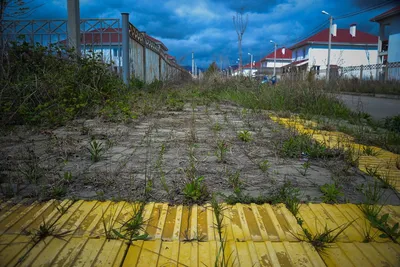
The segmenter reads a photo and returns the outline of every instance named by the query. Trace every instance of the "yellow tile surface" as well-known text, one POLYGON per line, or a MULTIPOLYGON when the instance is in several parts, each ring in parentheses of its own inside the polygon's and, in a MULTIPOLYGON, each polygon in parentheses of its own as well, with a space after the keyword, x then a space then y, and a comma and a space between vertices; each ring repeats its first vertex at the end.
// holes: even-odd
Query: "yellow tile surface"
MULTIPOLYGON (((121 239, 107 239, 104 224, 118 230, 126 219, 132 216, 137 204, 124 202, 72 201, 67 200, 59 202, 53 200, 45 203, 6 205, 0 223, 0 266, 13 266, 18 263, 22 266, 203 266, 214 266, 216 260, 220 261, 224 260, 230 266, 390 266, 399 266, 400 246, 387 239, 377 238, 371 243, 363 243, 363 227, 368 224, 358 207, 352 204, 331 205, 327 204, 302 204, 299 215, 304 221, 303 225, 313 234, 318 233, 326 226, 331 229, 355 221, 338 239, 337 243, 331 244, 322 253, 318 253, 310 243, 301 241, 302 231, 292 214, 281 204, 275 205, 250 205, 238 204, 231 206, 225 204, 223 237, 226 241, 221 243, 214 225, 215 219, 210 205, 200 206, 171 206, 165 203, 147 203, 143 214, 146 222, 145 228, 150 237, 146 240, 133 241, 132 245, 121 239), (43 222, 54 223, 55 230, 54 234, 35 244, 28 233, 34 233, 43 222), (226 253, 220 253, 221 245, 226 253), (58 236, 62 232, 68 234, 58 236)), ((400 217, 400 206, 385 206, 382 211, 390 214, 390 223, 395 223, 400 217)), ((372 227, 378 237, 380 232, 372 227)))

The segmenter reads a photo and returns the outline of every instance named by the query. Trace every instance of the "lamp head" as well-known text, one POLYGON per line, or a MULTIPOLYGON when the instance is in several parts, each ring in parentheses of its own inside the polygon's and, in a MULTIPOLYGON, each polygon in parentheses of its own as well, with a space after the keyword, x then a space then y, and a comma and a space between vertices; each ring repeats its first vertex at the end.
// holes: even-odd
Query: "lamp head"
POLYGON ((323 14, 330 16, 331 15, 327 12, 323 10, 322 13, 323 14))

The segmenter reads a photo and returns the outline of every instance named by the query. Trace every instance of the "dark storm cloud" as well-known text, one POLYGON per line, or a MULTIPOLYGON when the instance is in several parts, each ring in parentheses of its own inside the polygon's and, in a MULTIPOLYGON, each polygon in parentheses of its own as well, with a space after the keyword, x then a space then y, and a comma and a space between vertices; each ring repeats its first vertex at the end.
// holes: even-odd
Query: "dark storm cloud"
MULTIPOLYGON (((225 65, 235 64, 238 57, 237 46, 237 36, 232 23, 232 16, 243 7, 249 19, 248 26, 243 38, 243 58, 245 63, 249 62, 248 52, 253 53, 256 61, 272 51, 273 47, 268 40, 272 39, 281 45, 290 46, 295 40, 309 35, 310 31, 323 23, 327 22, 327 16, 321 14, 321 10, 326 10, 335 17, 357 11, 375 4, 379 4, 383 0, 255 0, 198 0, 194 1, 180 0, 149 0, 145 1, 127 0, 105 0, 101 1, 87 0, 80 0, 81 18, 119 18, 122 12, 130 12, 130 20, 139 30, 144 31, 164 42, 168 47, 171 54, 182 60, 181 64, 189 65, 191 51, 195 51, 196 59, 199 66, 206 67, 214 60, 221 62, 225 65)), ((390 5, 352 17, 335 21, 339 28, 347 28, 352 23, 357 23, 358 29, 372 33, 377 34, 378 23, 369 22, 370 18, 390 8, 390 5)), ((67 18, 66 0, 36 0, 35 3, 44 3, 44 5, 32 14, 32 18, 37 19, 67 18)))

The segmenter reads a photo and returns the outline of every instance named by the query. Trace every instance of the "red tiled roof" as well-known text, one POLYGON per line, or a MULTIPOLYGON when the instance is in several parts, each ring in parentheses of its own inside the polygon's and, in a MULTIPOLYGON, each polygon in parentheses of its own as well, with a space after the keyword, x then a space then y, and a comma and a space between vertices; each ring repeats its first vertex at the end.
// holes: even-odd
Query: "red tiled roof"
POLYGON ((396 14, 400 14, 400 5, 399 5, 381 14, 376 16, 371 19, 370 20, 370 21, 377 22, 386 18, 392 16, 396 14))
MULTIPOLYGON (((378 37, 374 35, 357 30, 356 31, 356 36, 354 37, 351 36, 349 29, 337 29, 337 33, 336 36, 332 36, 331 42, 334 44, 343 43, 343 44, 347 43, 354 44, 377 44, 378 40, 378 37)), ((329 29, 327 28, 312 36, 294 45, 290 49, 297 48, 309 43, 328 43, 329 35, 329 29)))
POLYGON ((87 32, 83 34, 81 32, 81 44, 97 44, 104 43, 102 44, 117 43, 121 43, 122 41, 122 32, 121 34, 122 29, 120 28, 104 28, 100 29, 97 29, 87 32))
MULTIPOLYGON (((280 48, 276 50, 276 59, 292 59, 292 51, 289 49, 285 48, 285 54, 282 53, 282 49, 284 48, 280 48)), ((274 59, 274 52, 271 53, 264 57, 261 61, 266 61, 266 59, 274 59)))
MULTIPOLYGON (((261 66, 261 62, 255 62, 253 65, 253 69, 256 68, 262 67, 261 66)), ((250 70, 251 66, 249 62, 248 64, 245 65, 241 68, 249 68, 250 70)))

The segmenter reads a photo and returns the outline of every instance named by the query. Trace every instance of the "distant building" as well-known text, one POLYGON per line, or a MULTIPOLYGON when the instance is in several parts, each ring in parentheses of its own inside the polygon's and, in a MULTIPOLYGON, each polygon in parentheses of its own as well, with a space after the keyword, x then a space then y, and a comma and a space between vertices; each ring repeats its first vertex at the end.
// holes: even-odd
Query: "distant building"
MULTIPOLYGON (((245 65, 242 66, 242 75, 244 76, 248 76, 252 75, 252 77, 255 77, 257 73, 261 66, 261 62, 253 62, 253 66, 249 63, 245 65)), ((234 76, 238 76, 239 74, 240 73, 238 68, 236 68, 235 70, 234 68, 232 75, 234 76)))
MULTIPOLYGON (((337 72, 338 67, 366 65, 377 63, 378 37, 358 30, 356 28, 356 24, 352 24, 349 29, 336 29, 336 24, 332 27, 331 50, 330 62, 331 70, 331 75, 334 76, 337 72)), ((329 28, 323 30, 316 34, 290 47, 292 51, 292 63, 283 67, 283 73, 294 72, 302 72, 303 74, 311 70, 315 71, 316 75, 320 77, 325 76, 327 67, 329 28)))
POLYGON ((273 74, 274 64, 274 59, 276 59, 275 68, 277 75, 279 76, 282 67, 286 66, 292 62, 292 52, 291 50, 284 47, 276 49, 276 55, 272 52, 263 58, 261 60, 261 72, 264 74, 269 74, 267 75, 273 74))
POLYGON ((400 62, 400 5, 399 5, 371 19, 370 21, 379 23, 380 26, 379 31, 378 60, 378 63, 393 62, 400 62))

